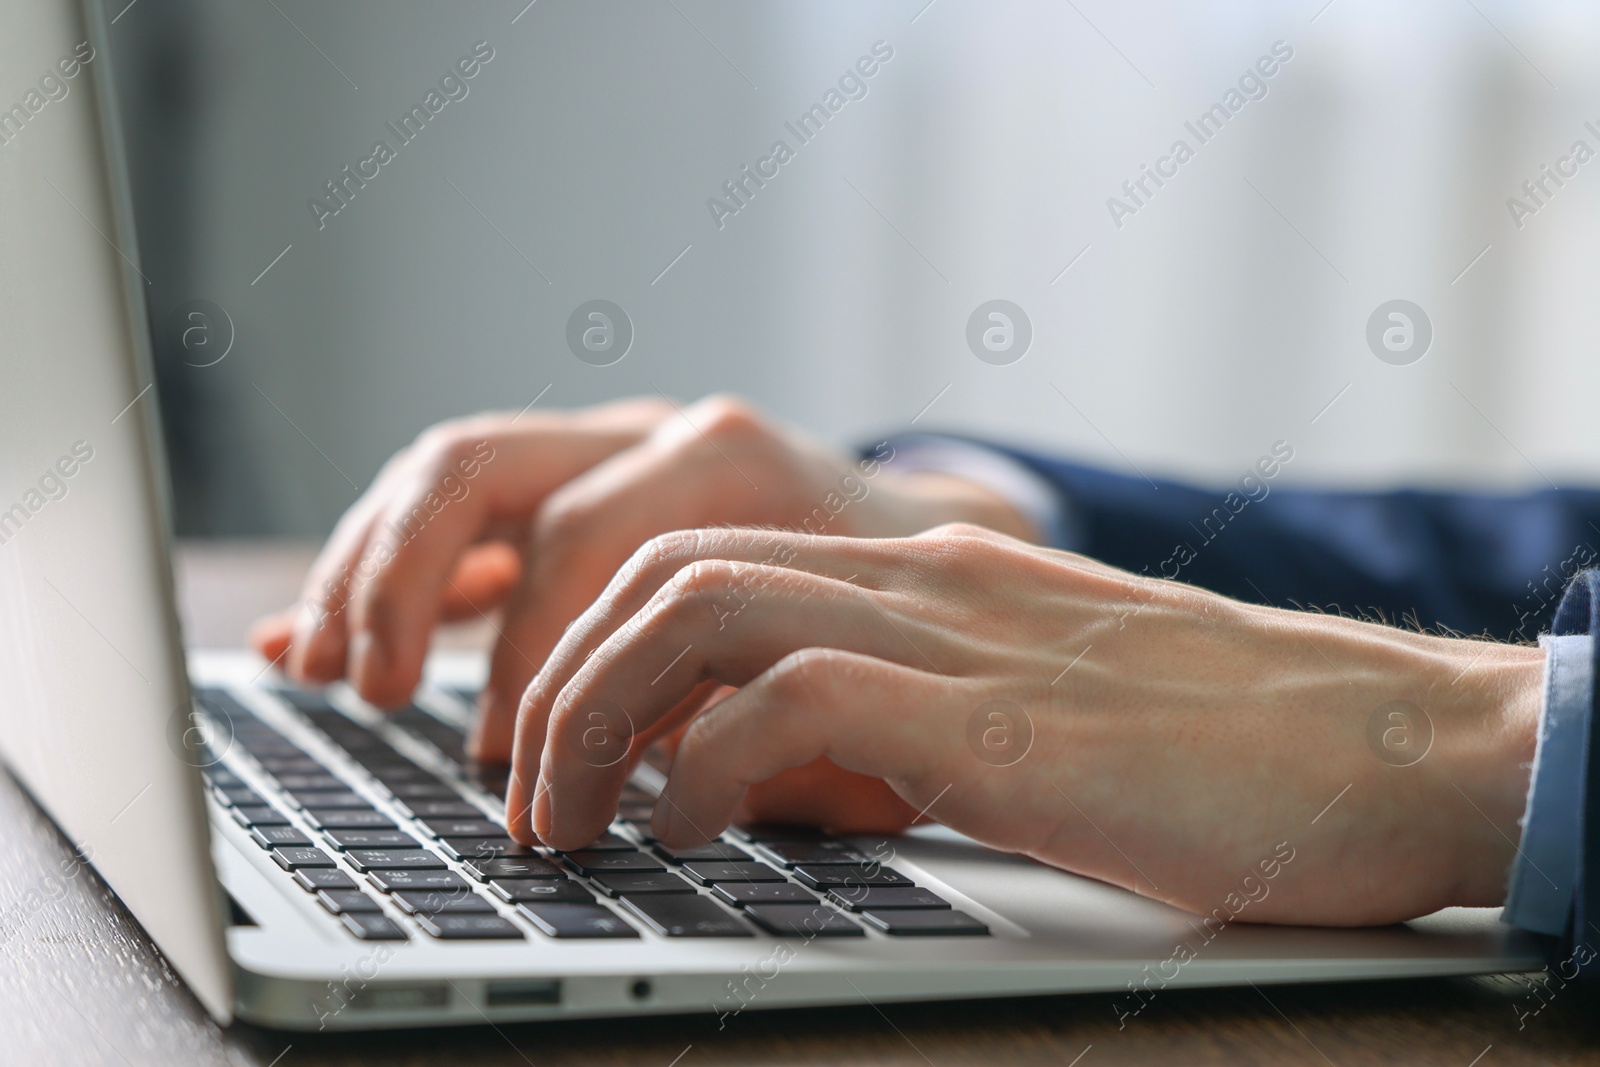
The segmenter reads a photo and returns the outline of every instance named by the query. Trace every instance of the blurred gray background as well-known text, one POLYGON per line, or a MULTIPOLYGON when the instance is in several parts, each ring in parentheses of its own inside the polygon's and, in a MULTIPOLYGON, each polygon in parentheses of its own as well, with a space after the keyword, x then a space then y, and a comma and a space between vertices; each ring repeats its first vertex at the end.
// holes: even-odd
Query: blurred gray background
POLYGON ((214 535, 322 533, 391 453, 432 421, 484 408, 563 407, 656 390, 683 399, 732 390, 842 446, 915 423, 1042 445, 1117 469, 1229 482, 1279 438, 1297 449, 1286 479, 1327 484, 1588 482, 1600 472, 1600 364, 1594 354, 1600 159, 1585 164, 1518 226, 1506 203, 1581 140, 1600 151, 1599 9, 1575 2, 1317 0, 1218 4, 941 0, 740 3, 727 0, 316 3, 292 0, 109 0, 183 533, 214 535), (359 160, 481 40, 495 58, 321 230, 307 202, 359 160), (1120 228, 1106 206, 1196 120, 1281 40, 1294 56, 1120 228), (581 363, 564 342, 568 315, 594 297, 617 302, 637 331, 630 354, 608 368, 581 363), (1032 349, 1012 366, 984 364, 966 346, 967 316, 994 297, 1018 303, 1034 324, 1032 349), (1398 297, 1423 307, 1435 333, 1425 358, 1402 367, 1379 361, 1365 340, 1373 309, 1398 297), (880 40, 894 53, 808 145, 785 130, 880 40), (782 138, 796 156, 719 230, 706 202, 782 138), (223 309, 208 349, 182 343, 194 300, 223 309))

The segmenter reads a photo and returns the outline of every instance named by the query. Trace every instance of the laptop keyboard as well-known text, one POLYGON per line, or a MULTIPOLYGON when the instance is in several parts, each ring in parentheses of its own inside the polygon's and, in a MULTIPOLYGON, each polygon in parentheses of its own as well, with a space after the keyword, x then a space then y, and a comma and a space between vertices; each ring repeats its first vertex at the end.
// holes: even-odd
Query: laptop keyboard
MULTIPOLYGON (((655 796, 632 782, 625 788, 612 829, 582 849, 566 852, 520 846, 506 835, 499 812, 507 787, 508 769, 476 765, 466 756, 462 729, 414 704, 388 717, 391 724, 437 751, 448 769, 444 774, 413 760, 372 727, 343 712, 319 692, 285 687, 268 690, 361 768, 350 778, 299 746, 224 688, 198 688, 195 703, 213 722, 212 736, 233 740, 203 772, 212 795, 284 873, 353 937, 367 941, 401 941, 420 936, 442 941, 640 938, 642 930, 666 938, 866 937, 868 931, 893 937, 988 935, 987 926, 854 845, 803 827, 761 826, 732 827, 723 838, 692 849, 668 849, 649 832, 655 796), (258 790, 237 771, 249 763, 271 786, 258 790), (470 798, 488 799, 488 811, 470 798)), ((449 689, 449 695, 470 706, 475 694, 449 689)))

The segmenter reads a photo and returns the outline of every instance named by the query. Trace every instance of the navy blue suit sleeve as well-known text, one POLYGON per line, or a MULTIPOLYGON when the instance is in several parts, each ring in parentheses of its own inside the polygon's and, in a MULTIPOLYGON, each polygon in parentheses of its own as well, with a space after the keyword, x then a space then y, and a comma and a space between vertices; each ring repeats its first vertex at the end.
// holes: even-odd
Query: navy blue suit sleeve
POLYGON ((998 447, 1055 485, 1078 522, 1082 553, 1127 570, 1189 582, 1241 600, 1285 607, 1320 608, 1504 639, 1530 639, 1547 626, 1563 588, 1579 570, 1600 560, 1600 490, 1552 489, 1518 495, 1428 491, 1340 492, 1284 488, 1258 475, 1243 484, 1214 490, 1117 474, 1015 449, 998 447))
MULTIPOLYGON (((1571 926, 1565 941, 1586 978, 1592 982, 1600 978, 1600 957, 1592 947, 1600 942, 1600 733, 1596 702, 1600 700, 1600 685, 1594 685, 1590 695, 1589 714, 1582 727, 1581 783, 1577 792, 1581 799, 1578 840, 1573 843, 1578 854, 1574 866, 1579 876, 1573 897, 1571 926)), ((1586 570, 1574 579, 1560 602, 1552 626, 1556 634, 1587 633, 1594 637, 1592 654, 1596 657, 1594 668, 1600 672, 1600 571, 1586 570)), ((1591 680, 1600 679, 1600 673, 1591 673, 1591 680)))

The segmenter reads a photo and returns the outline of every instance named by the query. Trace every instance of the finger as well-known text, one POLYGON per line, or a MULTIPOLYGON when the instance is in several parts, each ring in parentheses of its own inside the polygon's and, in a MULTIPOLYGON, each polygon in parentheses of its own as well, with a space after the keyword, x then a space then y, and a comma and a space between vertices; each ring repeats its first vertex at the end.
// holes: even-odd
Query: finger
POLYGON ((509 756, 523 693, 570 623, 584 612, 638 547, 664 531, 703 525, 711 515, 724 522, 762 522, 758 495, 706 439, 665 427, 649 440, 612 456, 563 486, 545 502, 529 536, 523 580, 511 599, 494 652, 471 750, 482 760, 504 760, 509 756))
POLYGON ((293 609, 264 617, 252 624, 247 637, 248 642, 258 653, 270 663, 276 663, 287 653, 291 640, 294 621, 293 609))
MULTIPOLYGON (((537 767, 548 715, 556 695, 597 647, 627 620, 633 617, 678 571, 695 562, 714 559, 792 568, 841 580, 851 580, 867 588, 879 588, 882 578, 904 565, 905 553, 892 542, 819 537, 782 531, 706 529, 682 530, 653 538, 636 550, 627 564, 608 572, 611 582, 576 623, 568 627, 545 659, 531 690, 525 678, 509 711, 497 708, 505 735, 510 733, 509 722, 516 722, 519 765, 537 767)), ((509 754, 510 736, 503 737, 502 758, 509 754)), ((519 608, 508 611, 508 628, 519 625, 510 618, 519 608)))
MULTIPOLYGON (((307 574, 286 664, 290 674, 304 681, 329 682, 345 675, 348 655, 348 609, 351 582, 358 566, 367 559, 374 525, 399 484, 420 461, 424 450, 415 444, 391 456, 367 491, 343 516, 307 574)), ((532 415, 522 428, 534 432, 570 425, 596 436, 612 436, 618 447, 641 436, 672 411, 669 404, 653 400, 608 404, 574 415, 532 415)), ((440 425, 423 434, 419 442, 442 438, 470 427, 512 426, 520 420, 520 415, 492 414, 440 425)))
POLYGON ((882 597, 842 582, 801 571, 722 561, 702 561, 682 570, 631 622, 608 638, 577 672, 554 703, 539 767, 548 789, 534 811, 536 832, 554 847, 573 847, 593 838, 609 819, 625 776, 617 765, 594 759, 598 742, 648 729, 704 680, 743 685, 789 653, 811 646, 844 649, 904 662, 932 651, 942 655, 946 639, 915 618, 890 619, 896 605, 875 606, 868 597, 882 597))
POLYGON ((750 785, 735 813, 738 822, 814 825, 834 834, 867 833, 897 834, 911 825, 920 813, 881 779, 845 771, 824 756, 750 785))
MULTIPOLYGON (((441 618, 452 621, 480 615, 502 603, 515 583, 520 566, 514 551, 502 543, 495 542, 473 548, 462 560, 440 606, 441 618)), ((271 663, 275 663, 286 654, 293 637, 296 609, 291 609, 264 616, 251 625, 247 638, 249 645, 271 663)))
POLYGON ((695 720, 681 742, 655 815, 653 830, 667 843, 682 847, 705 841, 723 831, 749 787, 825 757, 848 771, 898 783, 914 792, 925 791, 924 781, 941 758, 935 739, 941 734, 929 726, 957 701, 948 682, 925 671, 859 654, 829 649, 807 649, 784 658, 737 693, 695 720))
POLYGON ((827 482, 836 460, 790 439, 743 403, 724 397, 709 397, 682 409, 665 404, 671 412, 637 448, 621 453, 556 492, 541 510, 526 552, 530 564, 508 610, 504 632, 496 647, 471 749, 483 759, 505 759, 510 753, 522 693, 567 626, 597 596, 631 552, 654 534, 715 523, 738 525, 784 525, 796 521, 794 495, 782 489, 811 481, 827 482), (775 486, 777 491, 759 492, 762 483, 775 486))
POLYGON ((416 686, 447 582, 463 552, 487 533, 528 517, 552 489, 642 436, 649 426, 641 417, 619 427, 610 419, 597 429, 579 417, 545 416, 520 425, 498 417, 447 424, 423 434, 415 448, 417 455, 397 481, 378 515, 352 584, 349 675, 354 686, 369 701, 386 706, 404 702, 416 686))
POLYGON ((291 676, 303 682, 327 683, 345 675, 347 646, 347 619, 345 613, 352 569, 366 543, 388 487, 408 457, 401 453, 387 462, 371 486, 340 519, 307 573, 293 623, 286 669, 291 676))
POLYGON ((447 581, 440 605, 441 618, 452 621, 484 615, 507 600, 520 577, 521 561, 515 548, 503 541, 490 541, 467 549, 447 581))

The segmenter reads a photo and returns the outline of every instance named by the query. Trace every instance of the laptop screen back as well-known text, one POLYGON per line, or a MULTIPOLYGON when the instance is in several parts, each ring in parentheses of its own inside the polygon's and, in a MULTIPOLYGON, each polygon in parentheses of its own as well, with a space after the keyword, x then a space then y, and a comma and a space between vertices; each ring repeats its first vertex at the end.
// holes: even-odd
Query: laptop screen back
POLYGON ((0 736, 0 756, 66 835, 91 861, 217 1018, 230 1016, 231 988, 199 775, 187 735, 189 708, 171 587, 163 471, 156 442, 157 414, 137 259, 108 97, 109 59, 98 27, 104 16, 68 0, 19 0, 8 5, 0 40, 0 736))

